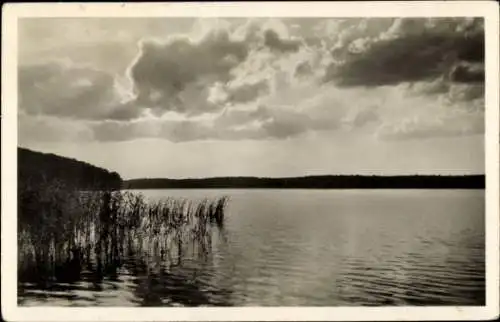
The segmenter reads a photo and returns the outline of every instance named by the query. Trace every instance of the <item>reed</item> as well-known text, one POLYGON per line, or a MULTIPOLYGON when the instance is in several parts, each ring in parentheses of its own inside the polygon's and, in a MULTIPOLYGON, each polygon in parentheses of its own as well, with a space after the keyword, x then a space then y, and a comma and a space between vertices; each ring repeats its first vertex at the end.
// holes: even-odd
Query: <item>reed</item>
POLYGON ((224 197, 213 200, 206 199, 199 202, 171 198, 150 202, 142 195, 128 192, 114 191, 80 191, 69 189, 59 182, 32 188, 22 186, 19 192, 18 229, 18 268, 20 280, 31 280, 44 281, 77 279, 83 266, 102 276, 109 267, 114 267, 127 256, 131 254, 159 254, 180 260, 184 249, 190 245, 202 252, 207 252, 211 245, 211 235, 212 227, 222 228, 224 220, 224 212, 229 198, 224 197))

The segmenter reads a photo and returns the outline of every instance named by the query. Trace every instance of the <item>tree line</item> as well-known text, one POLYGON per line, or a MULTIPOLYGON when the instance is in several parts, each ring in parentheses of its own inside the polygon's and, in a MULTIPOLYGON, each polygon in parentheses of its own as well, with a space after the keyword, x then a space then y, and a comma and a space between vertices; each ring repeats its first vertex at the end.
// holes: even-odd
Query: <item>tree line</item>
POLYGON ((176 179, 158 178, 151 178, 135 179, 124 181, 123 187, 127 189, 158 189, 219 188, 262 188, 285 189, 398 189, 485 189, 485 175, 479 175, 449 176, 433 175, 368 176, 362 175, 326 175, 324 176, 310 176, 300 177, 278 178, 246 177, 228 177, 176 179))
POLYGON ((461 176, 435 175, 400 175, 396 176, 358 175, 326 175, 280 178, 258 177, 224 177, 173 179, 165 178, 142 178, 123 181, 119 174, 81 161, 56 155, 37 152, 23 148, 18 148, 18 184, 34 187, 50 182, 59 181, 68 186, 89 190, 142 189, 178 189, 201 188, 207 189, 228 188, 261 188, 284 189, 421 189, 485 189, 485 175, 465 175, 461 176))

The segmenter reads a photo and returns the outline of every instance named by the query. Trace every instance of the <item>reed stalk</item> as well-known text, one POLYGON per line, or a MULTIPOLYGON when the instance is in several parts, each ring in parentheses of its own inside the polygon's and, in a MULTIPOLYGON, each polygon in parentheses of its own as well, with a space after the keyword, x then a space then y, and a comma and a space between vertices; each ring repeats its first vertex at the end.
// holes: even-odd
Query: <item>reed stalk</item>
POLYGON ((62 184, 34 188, 22 187, 19 194, 18 235, 18 267, 20 279, 59 280, 77 279, 84 266, 95 270, 103 270, 110 265, 121 261, 131 253, 159 253, 170 256, 174 249, 177 257, 182 257, 183 248, 190 244, 198 244, 194 248, 209 249, 210 238, 212 227, 222 228, 224 220, 224 213, 228 198, 224 197, 213 200, 205 199, 198 203, 182 199, 168 198, 150 203, 143 195, 128 192, 114 191, 87 191, 83 192, 69 189, 62 184))

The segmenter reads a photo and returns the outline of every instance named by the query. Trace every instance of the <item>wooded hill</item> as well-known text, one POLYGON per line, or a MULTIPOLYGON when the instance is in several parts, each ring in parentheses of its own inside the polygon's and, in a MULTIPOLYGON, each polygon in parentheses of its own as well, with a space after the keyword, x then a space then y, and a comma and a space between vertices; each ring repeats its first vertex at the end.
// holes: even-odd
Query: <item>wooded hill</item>
POLYGON ((81 161, 52 154, 37 152, 23 148, 18 148, 18 185, 34 187, 57 181, 62 183, 66 186, 89 190, 102 189, 119 189, 122 184, 122 179, 118 173, 106 170, 81 161))

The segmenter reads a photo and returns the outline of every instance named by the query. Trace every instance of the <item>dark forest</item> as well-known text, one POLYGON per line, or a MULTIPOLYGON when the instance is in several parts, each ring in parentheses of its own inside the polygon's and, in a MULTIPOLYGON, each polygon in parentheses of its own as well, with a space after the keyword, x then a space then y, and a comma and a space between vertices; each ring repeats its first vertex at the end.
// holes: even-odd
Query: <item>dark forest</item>
POLYGON ((85 190, 110 189, 119 189, 122 184, 122 179, 118 173, 109 171, 77 160, 56 155, 37 152, 23 148, 18 148, 18 183, 23 186, 34 187, 52 182, 60 182, 69 187, 85 190))

